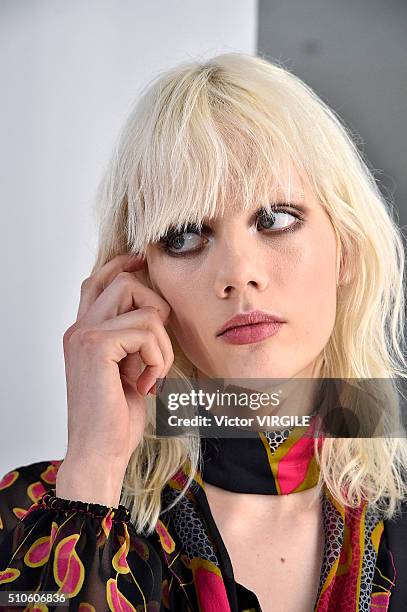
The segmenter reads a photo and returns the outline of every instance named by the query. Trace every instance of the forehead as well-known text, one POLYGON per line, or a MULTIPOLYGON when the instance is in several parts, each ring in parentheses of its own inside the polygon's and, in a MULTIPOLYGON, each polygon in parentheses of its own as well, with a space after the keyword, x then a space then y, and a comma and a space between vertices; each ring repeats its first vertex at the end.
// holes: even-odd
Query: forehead
POLYGON ((191 224, 199 226, 203 224, 210 224, 220 219, 239 214, 244 216, 248 213, 261 208, 270 209, 277 204, 284 204, 310 202, 313 195, 305 170, 299 169, 291 160, 280 162, 274 158, 270 167, 264 166, 257 172, 241 173, 238 177, 232 173, 227 176, 216 194, 210 190, 202 190, 195 185, 184 185, 184 190, 178 191, 179 198, 163 200, 160 206, 155 207, 155 213, 151 215, 150 223, 146 225, 145 245, 158 241, 170 231, 176 233, 186 231, 187 226, 191 224), (188 200, 185 206, 185 196, 188 200))
MULTIPOLYGON (((242 212, 248 209, 252 209, 279 203, 288 203, 293 202, 301 203, 313 196, 310 184, 304 173, 299 173, 291 162, 286 162, 277 176, 271 176, 266 183, 266 189, 264 189, 264 180, 261 181, 261 189, 254 191, 253 196, 249 202, 243 201, 240 197, 236 197, 232 183, 228 186, 224 206, 225 212, 242 212)), ((223 214, 218 208, 210 218, 215 218, 223 214)))

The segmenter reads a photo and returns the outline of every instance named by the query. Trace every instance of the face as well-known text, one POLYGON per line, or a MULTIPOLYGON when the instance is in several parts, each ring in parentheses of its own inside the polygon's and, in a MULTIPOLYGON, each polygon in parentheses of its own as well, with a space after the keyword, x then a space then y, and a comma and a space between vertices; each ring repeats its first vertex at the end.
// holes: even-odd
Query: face
POLYGON ((308 184, 291 168, 291 209, 286 209, 284 193, 280 192, 274 217, 266 214, 254 203, 250 211, 226 210, 225 214, 209 221, 204 219, 202 232, 188 231, 170 239, 167 253, 160 242, 149 245, 146 258, 152 287, 168 302, 172 310, 168 323, 185 354, 197 368, 199 377, 222 378, 310 378, 319 375, 315 370, 315 361, 328 341, 333 329, 336 311, 336 269, 338 252, 335 234, 330 219, 308 184), (258 331, 276 332, 267 336, 218 336, 219 328, 235 314, 259 309, 277 316, 285 322, 278 326, 257 327, 258 331))

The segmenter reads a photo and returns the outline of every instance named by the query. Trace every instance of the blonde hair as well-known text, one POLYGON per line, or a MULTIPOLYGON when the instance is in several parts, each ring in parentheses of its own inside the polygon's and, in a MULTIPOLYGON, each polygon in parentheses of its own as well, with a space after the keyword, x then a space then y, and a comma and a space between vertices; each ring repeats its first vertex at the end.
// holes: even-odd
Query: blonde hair
MULTIPOLYGON (((394 207, 386 201, 347 127, 315 92, 287 69, 264 59, 239 53, 226 53, 205 61, 186 61, 153 79, 142 93, 126 120, 97 192, 97 211, 99 219, 99 247, 92 274, 117 255, 129 252, 145 253, 149 243, 159 239, 172 226, 182 231, 189 222, 201 223, 204 216, 211 218, 227 204, 235 203, 244 208, 250 207, 255 197, 266 208, 270 203, 270 188, 287 190, 287 183, 281 184, 282 168, 288 157, 302 177, 306 177, 333 224, 340 251, 340 263, 344 284, 338 287, 336 320, 333 332, 319 359, 321 377, 361 378, 407 378, 407 366, 404 354, 404 249, 394 207)), ((390 416, 384 430, 389 434, 379 438, 326 438, 317 457, 320 468, 320 479, 341 503, 353 507, 366 500, 389 518, 397 513, 406 494, 407 441, 391 436, 390 416)), ((154 435, 154 398, 147 397, 147 423, 143 440, 132 455, 124 479, 121 502, 131 510, 132 520, 139 532, 152 533, 161 512, 161 494, 163 487, 181 466, 190 466, 190 477, 180 496, 184 495, 200 462, 200 443, 196 437, 159 438, 154 435)), ((167 377, 186 379, 192 375, 192 365, 168 329, 176 358, 167 377)))

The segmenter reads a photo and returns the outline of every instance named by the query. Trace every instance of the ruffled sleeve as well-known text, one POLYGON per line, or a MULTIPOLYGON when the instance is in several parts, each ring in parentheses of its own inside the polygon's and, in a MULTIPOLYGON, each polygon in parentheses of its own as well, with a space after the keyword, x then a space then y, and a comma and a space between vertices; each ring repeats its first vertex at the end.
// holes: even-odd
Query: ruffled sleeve
MULTIPOLYGON (((0 514, 3 525, 0 547, 0 591, 23 591, 31 593, 41 591, 64 593, 66 600, 65 606, 57 606, 55 610, 77 610, 85 612, 124 611, 151 612, 160 610, 162 580, 162 563, 158 553, 150 539, 137 533, 131 521, 129 510, 120 504, 117 508, 56 497, 54 487, 47 487, 40 497, 25 510, 20 508, 16 515, 14 503, 19 496, 17 482, 1 490, 0 484, 0 514)), ((30 483, 26 480, 22 488, 27 492, 30 483)), ((53 606, 48 604, 40 610, 53 610, 53 606)))

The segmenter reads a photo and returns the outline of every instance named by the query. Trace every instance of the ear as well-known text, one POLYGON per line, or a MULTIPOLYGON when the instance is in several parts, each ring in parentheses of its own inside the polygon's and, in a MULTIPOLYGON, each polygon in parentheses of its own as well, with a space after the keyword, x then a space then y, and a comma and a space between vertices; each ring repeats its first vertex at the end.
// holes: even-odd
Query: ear
POLYGON ((343 275, 342 267, 341 269, 338 278, 337 283, 337 287, 341 287, 346 285, 347 283, 345 277, 344 273, 343 275))
POLYGON ((340 243, 339 236, 337 240, 336 257, 336 281, 337 287, 343 286, 349 283, 348 272, 346 263, 346 259, 347 259, 341 244, 340 243))
POLYGON ((341 255, 341 249, 340 240, 338 235, 335 231, 336 239, 336 258, 335 260, 336 264, 335 268, 336 272, 336 285, 337 287, 341 285, 341 272, 342 268, 341 255))
POLYGON ((348 285, 352 283, 353 272, 351 264, 351 259, 346 252, 342 251, 338 259, 337 270, 337 287, 343 287, 348 285))
POLYGON ((143 265, 137 270, 133 272, 138 280, 143 284, 151 288, 151 283, 148 268, 147 258, 144 258, 143 265))

